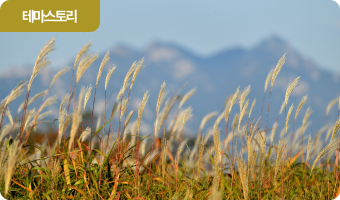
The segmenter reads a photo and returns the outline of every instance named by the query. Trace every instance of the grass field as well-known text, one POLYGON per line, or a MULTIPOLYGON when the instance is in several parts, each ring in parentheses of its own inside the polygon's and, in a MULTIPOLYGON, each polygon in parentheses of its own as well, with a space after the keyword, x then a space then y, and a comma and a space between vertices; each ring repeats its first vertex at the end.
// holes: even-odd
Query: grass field
MULTIPOLYGON (((140 133, 144 109, 150 96, 146 90, 139 108, 132 110, 129 106, 131 92, 139 72, 144 68, 143 59, 132 64, 117 95, 110 100, 115 102, 113 107, 105 107, 104 115, 109 117, 94 121, 95 100, 97 87, 105 87, 105 102, 107 96, 106 91, 110 89, 109 81, 116 68, 113 64, 109 69, 105 78, 105 86, 98 83, 109 57, 109 52, 105 55, 99 68, 96 83, 83 88, 75 95, 77 84, 88 67, 98 58, 97 54, 88 53, 91 43, 86 44, 78 53, 73 67, 63 69, 56 74, 47 90, 32 96, 30 92, 32 83, 41 70, 50 64, 48 56, 54 49, 54 38, 46 43, 38 56, 29 81, 21 81, 0 104, 1 121, 0 126, 0 193, 8 199, 214 199, 332 199, 339 195, 340 190, 339 177, 339 144, 338 131, 340 127, 340 118, 331 126, 320 127, 313 138, 304 131, 310 124, 308 119, 313 111, 308 107, 301 124, 296 119, 302 107, 306 107, 307 93, 296 107, 288 103, 290 94, 298 84, 299 76, 288 85, 281 111, 285 117, 285 127, 281 130, 277 130, 277 123, 268 125, 268 119, 272 117, 270 111, 270 97, 275 80, 284 64, 286 55, 280 58, 275 69, 269 72, 266 80, 262 80, 265 88, 262 101, 250 100, 246 97, 251 91, 250 86, 243 89, 237 88, 225 102, 223 113, 210 113, 202 119, 194 145, 188 146, 183 130, 187 121, 191 117, 192 107, 184 107, 187 100, 197 91, 194 89, 185 94, 176 93, 166 98, 166 82, 161 85, 156 106, 154 126, 153 132, 146 136, 140 133), (58 118, 55 123, 59 129, 50 141, 47 134, 40 138, 41 142, 34 142, 37 129, 45 117, 51 114, 51 111, 41 112, 56 102, 56 97, 48 93, 55 80, 70 70, 73 70, 69 93, 61 101, 58 118), (26 98, 20 107, 21 116, 13 118, 7 106, 19 96, 25 94, 26 98), (40 97, 44 97, 38 108, 28 109, 28 105, 40 97), (253 108, 262 105, 262 112, 260 116, 251 116, 253 108), (84 118, 86 104, 93 105, 90 118, 84 118), (212 128, 202 133, 206 123, 216 117, 212 128), (174 118, 170 120, 169 113, 173 110, 177 113, 174 118), (232 110, 240 110, 234 117, 230 115, 232 110), (9 118, 9 124, 4 124, 4 117, 9 118), (94 94, 93 103, 89 98, 92 92, 94 94), (262 104, 268 97, 268 105, 262 104)), ((340 110, 340 98, 336 98, 328 104, 326 115, 333 109, 340 110)))

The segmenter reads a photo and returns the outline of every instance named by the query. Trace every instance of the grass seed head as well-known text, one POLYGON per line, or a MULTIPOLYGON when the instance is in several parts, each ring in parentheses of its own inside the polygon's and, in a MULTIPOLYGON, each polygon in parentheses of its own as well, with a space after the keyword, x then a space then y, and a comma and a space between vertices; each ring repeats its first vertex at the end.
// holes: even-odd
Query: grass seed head
POLYGON ((109 50, 108 50, 103 59, 99 68, 98 74, 97 75, 96 84, 96 88, 97 88, 99 80, 100 80, 101 75, 104 68, 104 67, 109 60, 110 58, 109 54, 109 50))
POLYGON ((299 112, 300 112, 300 111, 302 107, 305 103, 308 97, 308 95, 305 95, 301 100, 297 109, 296 112, 294 120, 296 120, 297 117, 299 112))
POLYGON ((69 72, 70 68, 71 70, 71 67, 67 67, 63 69, 56 74, 52 80, 49 87, 50 89, 51 87, 56 80, 61 76, 66 73, 69 72))
POLYGON ((138 122, 137 127, 138 125, 138 131, 140 131, 140 127, 142 115, 147 102, 150 95, 149 96, 148 91, 144 93, 143 99, 141 104, 140 105, 138 112, 138 122))
POLYGON ((39 74, 41 70, 51 63, 48 59, 47 55, 48 56, 55 48, 54 47, 55 39, 54 37, 48 41, 41 50, 36 60, 30 80, 28 84, 27 91, 30 91, 31 85, 35 77, 39 74))
POLYGON ((281 57, 276 66, 276 67, 273 72, 271 82, 271 86, 270 90, 272 90, 273 85, 276 78, 281 69, 285 62, 286 58, 285 55, 287 54, 284 54, 282 58, 281 57))
POLYGON ((327 106, 326 113, 326 117, 328 115, 332 107, 339 101, 340 102, 339 98, 340 100, 340 97, 336 97, 338 98, 334 98, 332 101, 331 100, 327 106))
POLYGON ((272 69, 271 69, 267 76, 265 83, 264 92, 266 92, 268 84, 272 76, 274 70, 272 69))
POLYGON ((76 76, 76 84, 77 84, 82 76, 85 72, 88 67, 98 58, 98 54, 96 52, 95 54, 87 53, 80 61, 77 69, 76 76))
POLYGON ((107 85, 111 77, 112 73, 116 70, 116 66, 114 64, 108 71, 106 76, 105 87, 105 92, 107 88, 107 85))
POLYGON ((195 88, 192 89, 187 93, 184 95, 179 105, 179 110, 185 102, 190 98, 194 95, 193 94, 198 90, 195 88))
POLYGON ((164 93, 166 84, 165 82, 165 80, 161 86, 160 91, 159 93, 157 102, 156 107, 156 114, 158 114, 160 106, 161 106, 161 103, 162 97, 164 93))
POLYGON ((131 91, 136 78, 138 74, 143 67, 144 58, 142 58, 138 63, 136 67, 135 66, 134 74, 133 74, 130 86, 130 91, 131 91))
POLYGON ((88 101, 90 96, 91 96, 92 85, 91 84, 86 88, 86 92, 84 102, 84 110, 86 107, 86 105, 88 101))
POLYGON ((73 70, 75 70, 76 66, 78 63, 81 57, 89 50, 90 46, 92 46, 92 41, 88 42, 88 43, 84 45, 78 53, 76 57, 74 65, 73 70))
POLYGON ((200 125, 199 130, 202 130, 207 122, 216 116, 217 116, 218 113, 216 112, 212 112, 210 113, 203 117, 203 118, 200 125))
POLYGON ((250 118, 252 111, 256 103, 256 98, 255 98, 252 103, 249 113, 249 118, 250 118))
POLYGON ((288 100, 290 95, 296 86, 297 86, 298 82, 298 81, 300 77, 298 77, 294 79, 292 83, 290 83, 286 91, 285 98, 285 107, 287 106, 288 100))

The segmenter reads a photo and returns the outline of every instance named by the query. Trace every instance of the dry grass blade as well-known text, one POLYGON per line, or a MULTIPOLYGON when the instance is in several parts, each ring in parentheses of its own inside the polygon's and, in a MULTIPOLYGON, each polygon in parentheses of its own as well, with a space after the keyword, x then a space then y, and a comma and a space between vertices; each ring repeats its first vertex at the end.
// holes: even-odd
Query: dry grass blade
POLYGON ((243 108, 240 114, 238 126, 238 130, 239 132, 240 125, 244 115, 248 106, 249 100, 247 100, 244 106, 243 107, 243 108))
POLYGON ((11 116, 11 112, 9 108, 8 107, 6 112, 12 126, 14 124, 12 114, 11 116))
POLYGON ((159 93, 157 102, 156 107, 156 114, 158 114, 161 102, 162 97, 164 93, 166 84, 165 82, 165 80, 161 86, 160 91, 159 93))
POLYGON ((279 114, 281 115, 286 105, 284 100, 281 105, 279 114))
POLYGON ((36 112, 34 107, 33 109, 28 111, 29 112, 26 112, 24 125, 23 126, 23 130, 25 131, 28 126, 27 126, 32 118, 33 118, 36 112))
POLYGON ((284 54, 282 58, 281 57, 276 66, 276 67, 273 72, 271 82, 271 86, 270 90, 272 90, 273 85, 276 78, 281 69, 285 62, 286 58, 285 55, 287 54, 284 54))
POLYGON ((88 42, 88 43, 84 45, 78 53, 76 57, 74 65, 73 70, 75 70, 76 66, 78 63, 81 57, 89 50, 90 46, 92 46, 92 41, 88 42))
POLYGON ((311 169, 311 173, 315 167, 315 166, 324 156, 333 151, 338 147, 338 142, 340 141, 336 140, 331 140, 331 141, 327 146, 322 149, 315 159, 311 169))
MULTIPOLYGON (((28 106, 32 103, 37 99, 43 95, 47 93, 47 90, 45 90, 41 92, 32 97, 28 102, 27 105, 28 106)), ((25 102, 22 102, 18 108, 17 112, 19 113, 22 109, 23 109, 24 105, 25 102)))
POLYGON ((59 111, 61 112, 66 103, 69 99, 70 98, 70 94, 68 93, 67 93, 64 98, 63 98, 61 102, 59 111))
POLYGON ((48 106, 52 105, 57 103, 57 95, 55 95, 53 96, 48 98, 42 105, 38 111, 39 114, 44 108, 46 108, 48 106))
POLYGON ((112 73, 116 70, 116 66, 114 64, 108 71, 106 78, 105 85, 105 92, 107 88, 107 85, 111 77, 112 73))
POLYGON ((71 70, 71 67, 67 67, 63 69, 56 74, 52 80, 49 87, 51 87, 56 80, 61 76, 66 73, 69 72, 70 68, 71 70))
POLYGON ((292 83, 290 83, 286 91, 285 98, 285 107, 287 106, 288 100, 290 95, 296 86, 297 86, 298 82, 298 81, 300 77, 298 77, 294 79, 292 83))
POLYGON ((252 111, 256 103, 256 98, 255 98, 252 103, 249 113, 249 118, 250 118, 252 111))
POLYGON ((310 158, 311 148, 312 147, 311 142, 311 134, 310 134, 308 139, 307 154, 306 158, 306 162, 308 162, 310 158))
POLYGON ((127 97, 127 99, 123 99, 123 101, 122 101, 120 109, 121 109, 120 112, 120 119, 121 121, 124 114, 126 109, 127 109, 129 100, 127 97))
MULTIPOLYGON (((7 137, 7 134, 19 127, 19 124, 17 123, 12 124, 14 125, 10 124, 6 124, 6 125, 2 127, 0 134, 0 143, 4 138, 6 135, 7 137)), ((1 166, 0 168, 1 170, 1 166)))
POLYGON ((250 92, 251 91, 250 86, 250 85, 244 89, 240 97, 240 104, 239 102, 240 106, 240 114, 243 110, 243 105, 245 101, 246 98, 250 92))
POLYGON ((236 91, 233 96, 228 107, 228 105, 226 105, 225 114, 225 120, 227 124, 227 120, 233 106, 235 102, 239 95, 239 91, 240 93, 239 89, 240 85, 236 90, 236 91))
POLYGON ((229 95, 225 101, 224 103, 224 107, 226 107, 229 103, 233 97, 235 95, 233 94, 231 95, 229 95))
POLYGON ((287 115, 285 127, 289 127, 288 126, 289 122, 288 124, 290 116, 292 112, 294 106, 293 103, 290 107, 288 112, 287 115))
POLYGON ((275 138, 277 127, 278 129, 278 124, 276 121, 273 125, 271 133, 271 143, 273 143, 275 138))
POLYGON ((30 88, 32 83, 34 79, 40 72, 40 71, 48 65, 50 64, 50 62, 47 57, 49 53, 55 49, 54 46, 55 40, 54 36, 52 39, 47 42, 41 50, 36 60, 33 70, 30 80, 28 84, 27 91, 30 91, 30 88))
POLYGON ((101 75, 105 65, 108 61, 110 59, 109 54, 109 50, 108 50, 103 59, 99 68, 99 70, 97 75, 96 84, 96 89, 98 84, 98 83, 100 79, 101 75))
POLYGON ((37 120, 43 119, 44 118, 49 115, 54 114, 54 111, 52 110, 48 110, 50 111, 47 111, 43 113, 42 112, 39 116, 38 114, 37 120))
POLYGON ((84 102, 84 110, 85 108, 89 98, 91 95, 92 85, 91 84, 86 88, 86 92, 84 102))
MULTIPOLYGON (((58 123, 59 121, 58 134, 58 141, 60 145, 62 135, 64 131, 64 127, 65 123, 64 123, 66 119, 67 113, 65 109, 64 109, 60 111, 59 114, 58 123)), ((66 127, 65 128, 66 130, 66 127)))
POLYGON ((76 134, 78 132, 79 124, 81 120, 82 116, 81 111, 82 105, 81 107, 82 101, 82 100, 84 97, 85 92, 85 88, 83 87, 82 86, 78 99, 78 105, 76 105, 73 113, 72 120, 72 124, 70 133, 70 137, 69 142, 68 151, 70 151, 76 134))
POLYGON ((212 112, 210 113, 203 117, 203 118, 200 125, 199 130, 202 130, 207 122, 213 118, 213 117, 217 116, 218 113, 216 112, 212 112))
POLYGON ((174 123, 170 123, 169 126, 169 131, 171 131, 171 128, 173 132, 176 132, 178 128, 178 126, 179 128, 182 123, 183 125, 183 120, 185 112, 185 110, 181 112, 177 118, 176 121, 171 121, 174 123))
POLYGON ((268 84, 272 76, 274 70, 272 69, 271 69, 267 76, 265 83, 264 92, 266 92, 268 84))
POLYGON ((191 112, 192 114, 192 108, 190 107, 188 108, 184 111, 184 113, 182 123, 182 131, 184 127, 184 126, 188 119, 192 117, 191 112))
POLYGON ((235 114, 233 121, 233 133, 234 133, 237 125, 238 119, 238 114, 235 114))
POLYGON ((6 101, 5 102, 4 107, 8 106, 12 101, 22 94, 24 89, 25 85, 27 82, 26 80, 21 80, 23 81, 20 81, 14 89, 13 89, 8 97, 6 97, 6 101))
POLYGON ((301 100, 297 109, 296 112, 294 120, 296 120, 297 117, 299 112, 300 112, 300 111, 302 107, 305 103, 308 97, 308 95, 305 95, 301 100))
POLYGON ((190 98, 194 95, 193 94, 198 90, 195 88, 192 89, 187 93, 184 95, 179 105, 179 110, 185 102, 190 98))
POLYGON ((98 58, 98 54, 96 54, 98 53, 94 54, 89 53, 85 55, 80 61, 77 69, 76 76, 76 84, 77 84, 84 73, 89 66, 98 58))
POLYGON ((336 133, 340 128, 340 117, 339 117, 336 122, 333 129, 332 134, 331 140, 333 140, 333 138, 336 133))
POLYGON ((129 80, 131 77, 136 67, 136 62, 134 62, 127 73, 124 80, 123 86, 124 90, 128 87, 127 85, 129 80))
POLYGON ((310 107, 308 107, 305 113, 303 120, 302 126, 305 127, 305 125, 308 119, 313 112, 310 107))
POLYGON ((133 85, 138 74, 143 67, 144 58, 142 58, 138 63, 136 67, 135 66, 134 74, 133 74, 130 86, 130 90, 132 90, 133 85))
POLYGON ((157 139, 159 131, 163 124, 165 119, 168 115, 170 111, 175 103, 179 98, 177 95, 171 98, 171 99, 166 101, 165 106, 163 109, 162 114, 160 117, 160 119, 157 119, 156 122, 157 131, 155 132, 155 136, 157 139))
POLYGON ((91 132, 91 128, 89 127, 87 127, 82 133, 79 138, 80 141, 83 142, 85 141, 90 134, 91 132))
POLYGON ((148 91, 144 93, 143 99, 141 104, 140 105, 138 112, 138 124, 137 122, 138 132, 140 129, 140 127, 142 115, 145 108, 147 102, 150 95, 149 96, 148 91))
POLYGON ((339 101, 340 103, 340 97, 338 97, 334 98, 332 101, 331 100, 327 106, 326 113, 326 117, 328 115, 331 108, 339 101))

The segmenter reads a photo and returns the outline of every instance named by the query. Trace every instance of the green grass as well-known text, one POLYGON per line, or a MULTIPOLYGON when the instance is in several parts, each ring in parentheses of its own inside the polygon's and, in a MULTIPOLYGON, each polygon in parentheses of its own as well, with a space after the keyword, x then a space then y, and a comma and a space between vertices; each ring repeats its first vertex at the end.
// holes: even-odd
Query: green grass
MULTIPOLYGON (((219 114, 211 113, 202 120, 195 142, 189 147, 183 131, 186 122, 191 116, 191 107, 183 108, 187 99, 191 98, 196 90, 192 90, 185 95, 175 94, 164 101, 165 82, 161 87, 156 107, 156 115, 153 133, 146 136, 140 134, 141 118, 149 97, 147 91, 139 108, 130 111, 129 102, 132 89, 139 72, 143 67, 143 59, 133 64, 125 77, 123 85, 112 108, 104 107, 110 118, 99 119, 97 123, 93 121, 94 104, 97 87, 105 87, 97 83, 109 58, 107 53, 100 67, 94 91, 92 114, 85 117, 84 103, 91 102, 88 98, 92 90, 83 88, 78 96, 74 94, 79 80, 84 72, 98 56, 94 54, 86 54, 91 43, 86 44, 79 52, 74 65, 69 95, 65 97, 60 106, 57 131, 53 140, 44 137, 41 142, 34 142, 37 133, 36 129, 42 123, 42 119, 51 113, 40 113, 44 108, 55 103, 53 98, 46 98, 54 81, 71 68, 66 69, 58 73, 47 90, 39 108, 35 109, 28 109, 28 104, 36 97, 30 98, 30 88, 34 79, 41 70, 49 64, 47 56, 54 48, 54 38, 44 46, 37 59, 29 84, 22 82, 0 104, 1 117, 0 150, 0 193, 8 199, 283 199, 332 199, 339 194, 338 138, 337 133, 340 126, 339 118, 333 126, 325 127, 311 140, 308 136, 302 137, 308 124, 309 111, 306 113, 302 124, 299 128, 296 118, 305 100, 295 109, 295 118, 290 120, 289 104, 284 106, 285 117, 287 122, 282 131, 276 131, 275 126, 268 125, 270 103, 267 110, 267 123, 265 127, 258 120, 261 116, 256 117, 246 114, 251 113, 256 101, 249 101, 247 97, 250 91, 249 87, 240 92, 239 88, 226 100, 225 111, 219 114), (13 118, 7 106, 26 90, 26 97, 20 117, 13 118), (207 121, 214 117, 218 116, 211 131, 202 132, 207 121), (241 110, 236 116, 229 116, 232 109, 241 110), (176 114, 173 120, 168 117, 172 109, 176 114), (288 131, 288 120, 293 126, 293 131, 288 131), (10 123, 3 124, 5 116, 10 119, 10 123), (301 140, 308 140, 308 145, 302 145, 301 140), (132 121, 132 116, 137 116, 137 121, 132 121), (328 132, 326 140, 323 132, 328 132), (225 139, 221 142, 221 133, 225 139), (250 102, 254 103, 248 107, 250 102)), ((264 101, 267 87, 270 81, 269 102, 273 84, 286 59, 283 55, 274 71, 270 72, 265 82, 264 101)), ((296 87, 298 79, 287 88, 286 103, 292 90, 296 87)), ((113 66, 106 77, 105 93, 111 74, 116 70, 113 66)))

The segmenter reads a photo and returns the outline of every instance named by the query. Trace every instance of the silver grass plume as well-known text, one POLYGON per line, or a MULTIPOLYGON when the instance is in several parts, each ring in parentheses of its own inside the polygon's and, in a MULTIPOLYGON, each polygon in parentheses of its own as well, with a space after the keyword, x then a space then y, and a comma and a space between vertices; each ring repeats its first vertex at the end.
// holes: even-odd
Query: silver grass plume
POLYGON ((85 108, 89 98, 91 95, 92 85, 91 84, 86 88, 86 92, 84 102, 84 110, 85 108))
POLYGON ((268 84, 272 76, 274 70, 272 69, 271 69, 267 76, 265 83, 264 92, 266 92, 268 84))
POLYGON ((160 106, 161 106, 161 103, 162 97, 164 93, 166 84, 165 82, 165 80, 161 86, 160 92, 159 93, 157 102, 156 107, 156 114, 158 114, 160 106))
POLYGON ((339 117, 336 122, 333 129, 332 134, 331 140, 333 140, 333 138, 335 134, 340 128, 340 117, 339 117))
POLYGON ((192 89, 184 95, 181 101, 180 100, 179 109, 180 109, 185 102, 190 98, 194 95, 193 94, 198 90, 195 88, 192 89))
POLYGON ((73 70, 75 70, 76 66, 78 63, 81 57, 88 51, 90 46, 92 46, 92 39, 91 41, 84 45, 78 53, 76 57, 74 65, 73 70))
POLYGON ((276 78, 281 69, 284 64, 286 59, 285 55, 287 54, 285 53, 282 58, 281 57, 277 64, 272 75, 271 83, 271 87, 270 90, 272 90, 273 85, 276 78))
POLYGON ((290 95, 296 86, 297 86, 298 82, 298 81, 300 77, 298 77, 294 79, 292 83, 290 83, 286 91, 285 98, 285 107, 287 106, 288 100, 290 95))
POLYGON ((89 127, 87 127, 82 133, 79 138, 80 141, 83 142, 85 141, 90 134, 91 132, 91 128, 89 127))
POLYGON ((294 120, 296 120, 297 116, 300 111, 302 107, 305 103, 308 97, 308 95, 305 95, 301 100, 296 111, 296 112, 294 120))
POLYGON ((89 66, 98 58, 98 54, 97 53, 95 54, 88 53, 80 60, 76 73, 76 84, 77 84, 84 73, 89 66))
POLYGON ((239 132, 240 125, 245 112, 246 112, 246 110, 248 106, 249 100, 247 100, 241 111, 238 124, 238 130, 239 132))
POLYGON ((133 74, 130 86, 130 91, 131 91, 136 78, 136 77, 140 71, 143 67, 142 67, 144 60, 144 58, 142 58, 138 63, 136 67, 135 66, 134 74, 133 74))
POLYGON ((99 81, 103 70, 105 65, 108 61, 110 58, 109 54, 109 50, 108 50, 103 59, 99 68, 99 70, 97 75, 96 84, 96 89, 98 85, 98 83, 99 81))
POLYGON ((141 104, 140 105, 138 112, 138 122, 137 124, 138 128, 138 132, 140 129, 140 127, 142 115, 147 102, 150 95, 149 96, 148 91, 144 93, 143 99, 141 104))
POLYGON ((64 74, 68 72, 71 68, 72 67, 67 67, 63 69, 56 74, 52 80, 49 87, 50 88, 57 79, 64 74))
POLYGON ((200 125, 199 130, 202 130, 207 122, 216 116, 217 116, 218 113, 216 112, 212 112, 210 113, 203 117, 203 118, 200 125))
POLYGON ((337 97, 335 98, 331 101, 329 103, 326 110, 326 117, 328 115, 331 108, 339 101, 340 97, 337 97))
POLYGON ((41 70, 51 63, 48 59, 47 55, 48 56, 55 48, 54 47, 55 39, 54 37, 48 41, 41 50, 36 60, 30 80, 28 84, 27 91, 30 91, 30 88, 33 81, 35 77, 39 74, 41 70))
POLYGON ((250 118, 252 111, 256 103, 256 98, 255 98, 252 103, 249 113, 249 118, 250 118))
POLYGON ((107 88, 107 85, 111 77, 112 73, 116 70, 116 66, 114 64, 108 71, 106 76, 105 87, 105 92, 107 88))
MULTIPOLYGON (((32 103, 37 99, 43 95, 47 93, 47 90, 45 90, 41 92, 32 97, 28 102, 27 105, 28 106, 32 103)), ((18 108, 17 113, 18 113, 23 109, 25 101, 23 102, 22 102, 18 108)))

